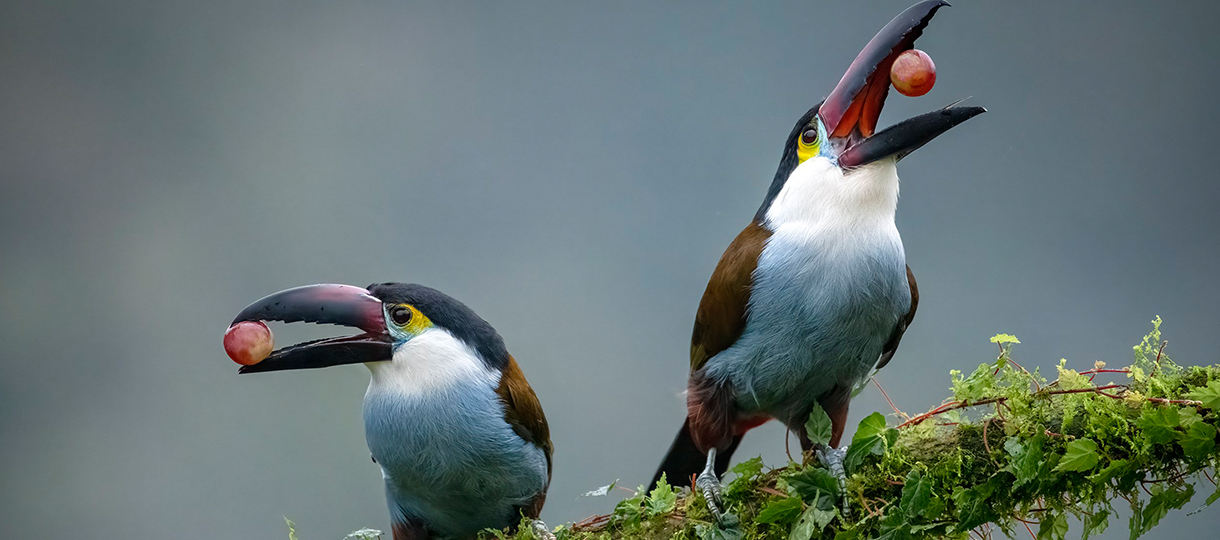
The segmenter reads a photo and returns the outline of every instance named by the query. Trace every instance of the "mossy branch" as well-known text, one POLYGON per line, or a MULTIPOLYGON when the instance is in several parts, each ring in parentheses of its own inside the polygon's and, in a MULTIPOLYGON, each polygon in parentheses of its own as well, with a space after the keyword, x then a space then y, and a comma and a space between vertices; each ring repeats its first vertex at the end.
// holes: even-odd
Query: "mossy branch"
MULTIPOLYGON (((661 539, 690 540, 835 539, 991 538, 997 530, 1009 536, 1028 534, 1039 539, 1063 539, 1068 531, 1068 515, 1080 520, 1083 539, 1106 529, 1121 500, 1131 509, 1128 525, 1133 539, 1153 528, 1170 510, 1182 508, 1194 498, 1197 485, 1211 491, 1202 507, 1220 498, 1215 486, 1220 420, 1220 366, 1181 367, 1166 355, 1158 317, 1151 332, 1136 348, 1132 364, 1115 370, 1100 362, 1083 371, 1072 370, 1061 360, 1053 381, 1014 362, 1011 352, 1017 338, 1002 334, 991 339, 1000 349, 999 357, 966 375, 951 371, 952 396, 939 406, 913 417, 894 409, 900 420, 892 428, 879 412, 864 419, 855 432, 847 454, 848 499, 841 502, 836 480, 812 458, 767 471, 758 457, 737 465, 724 493, 728 515, 718 523, 709 516, 701 496, 662 482, 650 490, 641 487, 609 513, 555 529, 560 540, 661 539)), ((814 438, 828 419, 815 409, 809 423, 814 438)), ((515 540, 533 540, 528 527, 522 527, 515 540)))

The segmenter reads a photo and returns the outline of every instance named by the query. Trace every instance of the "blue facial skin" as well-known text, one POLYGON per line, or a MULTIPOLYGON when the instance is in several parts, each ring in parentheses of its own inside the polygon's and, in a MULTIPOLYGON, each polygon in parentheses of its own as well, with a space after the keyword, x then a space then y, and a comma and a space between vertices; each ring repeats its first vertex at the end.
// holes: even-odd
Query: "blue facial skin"
POLYGON ((467 539, 488 526, 497 528, 518 521, 517 507, 526 505, 545 488, 547 481, 546 457, 541 449, 518 436, 504 420, 504 407, 494 390, 481 382, 467 385, 458 384, 443 392, 422 398, 384 393, 367 395, 364 404, 366 437, 370 451, 383 470, 390 513, 395 522, 411 520, 421 523, 436 536, 467 539))
POLYGON ((911 298, 906 276, 904 252, 900 243, 878 240, 845 256, 826 257, 814 241, 778 235, 771 237, 759 258, 747 313, 747 322, 742 336, 734 344, 708 361, 707 372, 716 381, 730 380, 737 393, 737 408, 744 413, 761 413, 777 418, 793 429, 803 424, 816 399, 837 387, 849 389, 862 382, 872 369, 900 318, 909 311, 911 298))

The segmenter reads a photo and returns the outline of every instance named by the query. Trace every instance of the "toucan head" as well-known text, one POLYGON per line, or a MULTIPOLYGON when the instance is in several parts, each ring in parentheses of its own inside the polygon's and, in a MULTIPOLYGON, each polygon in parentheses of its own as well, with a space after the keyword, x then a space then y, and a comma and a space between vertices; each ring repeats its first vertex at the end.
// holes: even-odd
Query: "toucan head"
POLYGON ((307 322, 352 327, 361 331, 358 335, 310 341, 278 349, 261 362, 240 368, 240 374, 286 370, 319 368, 346 364, 409 361, 396 353, 406 344, 432 333, 445 333, 463 344, 490 368, 501 369, 508 357, 503 341, 494 328, 465 305, 440 291, 417 284, 381 283, 364 288, 347 285, 323 284, 298 287, 275 293, 253 303, 240 312, 232 324, 247 321, 307 322))
POLYGON ((759 212, 760 218, 765 216, 767 208, 780 192, 788 180, 799 172, 820 177, 823 181, 842 180, 857 174, 870 175, 869 166, 888 167, 949 129, 985 111, 982 107, 948 107, 908 119, 880 131, 875 130, 890 86, 890 68, 899 54, 913 48, 915 41, 939 8, 950 5, 945 0, 926 0, 906 9, 879 31, 856 57, 831 93, 799 119, 786 141, 784 154, 767 199, 759 212))

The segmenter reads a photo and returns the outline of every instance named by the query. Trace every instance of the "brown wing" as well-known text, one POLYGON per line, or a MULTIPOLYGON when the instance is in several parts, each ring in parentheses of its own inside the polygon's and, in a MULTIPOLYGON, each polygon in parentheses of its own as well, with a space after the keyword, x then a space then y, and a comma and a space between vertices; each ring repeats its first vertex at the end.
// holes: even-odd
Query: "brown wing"
POLYGON ((742 334, 746 321, 746 312, 751 290, 753 273, 757 266, 757 261, 771 232, 754 221, 739 233, 723 254, 710 279, 697 312, 692 338, 691 351, 691 371, 697 370, 710 358, 732 345, 742 334))
POLYGON ((894 355, 902 337, 915 315, 919 300, 918 287, 908 264, 907 269, 907 277, 911 294, 911 304, 909 312, 899 321, 898 325, 891 335, 876 365, 876 369, 880 369, 887 365, 894 355))
POLYGON ((549 479, 551 467, 553 448, 549 433, 549 428, 539 401, 514 358, 510 355, 507 364, 503 370, 497 393, 505 403, 505 420, 521 438, 541 448, 546 455, 549 479))

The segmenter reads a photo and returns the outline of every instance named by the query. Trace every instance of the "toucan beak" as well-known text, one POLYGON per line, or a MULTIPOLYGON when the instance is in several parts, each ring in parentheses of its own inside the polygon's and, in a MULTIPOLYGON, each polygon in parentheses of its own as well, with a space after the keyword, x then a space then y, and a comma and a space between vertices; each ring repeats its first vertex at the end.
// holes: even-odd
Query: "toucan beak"
POLYGON ((267 358, 256 364, 241 367, 239 373, 253 373, 284 370, 319 368, 347 364, 386 361, 392 359, 392 343, 386 328, 381 301, 371 295, 368 290, 355 286, 332 284, 319 284, 294 288, 275 293, 253 303, 240 312, 232 324, 245 321, 307 322, 347 326, 362 329, 363 333, 355 336, 323 339, 298 344, 276 350, 267 358))
POLYGON ((910 7, 892 20, 875 35, 854 60, 836 87, 820 106, 818 114, 839 154, 839 165, 845 168, 856 167, 887 157, 901 158, 958 124, 985 111, 982 107, 950 107, 910 119, 875 134, 876 125, 889 90, 889 71, 898 54, 913 48, 915 41, 939 8, 950 5, 945 0, 927 0, 910 7))

